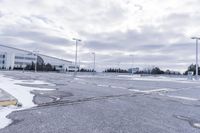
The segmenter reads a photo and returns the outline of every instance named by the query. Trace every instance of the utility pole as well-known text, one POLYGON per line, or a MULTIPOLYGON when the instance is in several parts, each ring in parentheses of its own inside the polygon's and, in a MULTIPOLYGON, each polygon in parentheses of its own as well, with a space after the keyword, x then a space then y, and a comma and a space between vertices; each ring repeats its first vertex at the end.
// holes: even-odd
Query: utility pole
POLYGON ((95 75, 95 70, 96 60, 96 56, 95 52, 92 53, 93 57, 93 75, 95 75))
POLYGON ((200 38, 198 37, 193 37, 191 38, 196 40, 196 80, 198 80, 198 65, 199 67, 198 62, 198 40, 200 40, 200 38))
POLYGON ((77 72, 77 54, 78 42, 82 42, 80 41, 82 40, 75 38, 72 39, 76 42, 76 46, 75 59, 75 67, 74 76, 76 76, 77 72))

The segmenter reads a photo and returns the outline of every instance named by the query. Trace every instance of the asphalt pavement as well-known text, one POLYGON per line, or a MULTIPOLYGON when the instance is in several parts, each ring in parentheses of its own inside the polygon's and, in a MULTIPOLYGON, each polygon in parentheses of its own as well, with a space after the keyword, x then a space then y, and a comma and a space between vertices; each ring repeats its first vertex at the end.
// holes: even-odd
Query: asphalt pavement
POLYGON ((55 89, 54 91, 38 90, 30 92, 35 95, 33 101, 37 106, 29 109, 12 112, 7 117, 13 121, 10 125, 0 130, 0 133, 199 133, 200 131, 200 81, 174 80, 165 81, 142 80, 134 80, 134 78, 122 77, 120 78, 115 75, 105 75, 95 76, 84 74, 86 75, 79 75, 75 78, 70 74, 56 73, 6 72, 0 72, 2 74, 10 78, 20 80, 39 80, 48 82, 54 85, 41 84, 31 85, 25 83, 20 85, 24 86, 55 89))

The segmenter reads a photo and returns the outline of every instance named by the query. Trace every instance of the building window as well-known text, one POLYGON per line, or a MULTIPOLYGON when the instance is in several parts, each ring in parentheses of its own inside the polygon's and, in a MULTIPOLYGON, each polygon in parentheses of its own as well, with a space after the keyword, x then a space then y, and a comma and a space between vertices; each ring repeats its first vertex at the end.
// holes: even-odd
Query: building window
POLYGON ((27 57, 15 56, 15 59, 19 59, 32 60, 36 60, 36 59, 31 57, 27 57))
POLYGON ((0 58, 5 58, 5 55, 0 55, 0 58))
POLYGON ((24 57, 16 56, 15 55, 15 59, 24 59, 24 57))

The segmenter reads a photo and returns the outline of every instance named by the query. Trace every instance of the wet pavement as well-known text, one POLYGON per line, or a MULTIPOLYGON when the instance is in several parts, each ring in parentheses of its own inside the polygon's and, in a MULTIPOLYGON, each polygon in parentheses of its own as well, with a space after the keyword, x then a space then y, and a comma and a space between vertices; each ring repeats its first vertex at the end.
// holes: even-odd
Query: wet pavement
POLYGON ((7 72, 0 72, 0 73, 10 78, 20 80, 37 80, 44 81, 52 84, 36 84, 36 85, 25 83, 19 85, 23 86, 45 88, 54 89, 53 91, 37 90, 30 92, 35 95, 33 101, 38 106, 27 109, 13 112, 7 116, 14 122, 5 128, 0 129, 0 133, 9 133, 13 132, 18 133, 24 132, 29 133, 33 133, 37 132, 44 133, 120 133, 150 133, 154 132, 165 133, 200 133, 200 82, 181 80, 164 81, 142 80, 135 80, 131 78, 123 77, 120 78, 115 75, 108 75, 94 76, 80 75, 75 78, 70 74, 55 73, 7 72))

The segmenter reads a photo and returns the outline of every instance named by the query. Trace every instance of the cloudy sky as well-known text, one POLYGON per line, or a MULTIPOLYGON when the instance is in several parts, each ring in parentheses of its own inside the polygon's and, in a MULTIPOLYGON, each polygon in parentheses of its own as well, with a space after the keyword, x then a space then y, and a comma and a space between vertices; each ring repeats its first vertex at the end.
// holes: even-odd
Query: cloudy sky
POLYGON ((158 66, 164 69, 171 69, 184 71, 188 65, 195 62, 195 41, 190 39, 193 36, 200 36, 200 12, 199 8, 200 2, 199 0, 117 0, 0 0, 0 43, 5 45, 12 46, 32 51, 37 49, 42 53, 61 58, 73 61, 75 52, 75 42, 71 39, 74 37, 82 39, 82 41, 79 45, 79 57, 78 59, 82 66, 88 67, 92 67, 92 52, 96 52, 97 64, 97 68, 101 70, 107 67, 119 67, 126 68, 131 67, 131 63, 132 57, 129 55, 134 55, 134 66, 145 67, 158 66))

